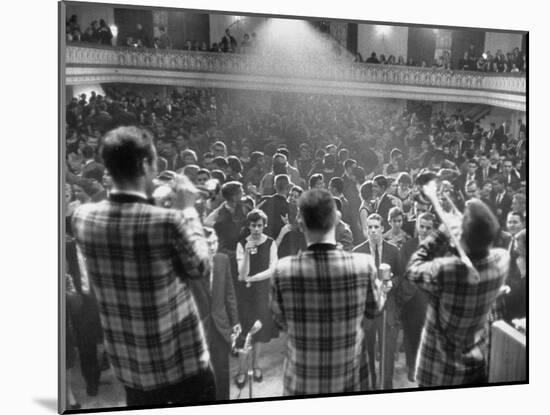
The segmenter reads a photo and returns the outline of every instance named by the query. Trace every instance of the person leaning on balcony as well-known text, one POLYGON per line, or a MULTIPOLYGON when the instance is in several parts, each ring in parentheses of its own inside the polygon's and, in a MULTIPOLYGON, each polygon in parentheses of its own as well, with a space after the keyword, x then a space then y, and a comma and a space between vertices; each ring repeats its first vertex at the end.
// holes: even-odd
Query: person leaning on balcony
POLYGON ((171 38, 167 35, 166 28, 161 26, 159 29, 160 34, 157 40, 156 44, 158 49, 172 49, 172 42, 171 38))
POLYGON ((372 52, 371 56, 364 62, 368 63, 372 63, 377 64, 381 62, 377 59, 376 54, 375 52, 372 52))
POLYGON ((235 52, 237 49, 237 42, 235 38, 231 35, 229 29, 227 29, 226 28, 224 37, 222 38, 220 42, 223 52, 235 52))
POLYGON ((97 33, 99 41, 99 43, 103 45, 107 45, 111 46, 112 45, 112 41, 113 35, 110 28, 106 23, 104 19, 100 19, 99 23, 99 27, 97 33))

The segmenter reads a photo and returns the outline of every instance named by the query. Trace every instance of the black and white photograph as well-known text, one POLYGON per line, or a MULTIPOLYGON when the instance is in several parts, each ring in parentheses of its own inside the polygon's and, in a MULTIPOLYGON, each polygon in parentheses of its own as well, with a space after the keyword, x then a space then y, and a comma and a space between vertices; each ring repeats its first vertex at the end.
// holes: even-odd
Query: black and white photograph
POLYGON ((420 392, 425 399, 444 389, 449 397, 466 389, 522 388, 529 384, 529 238, 530 154, 528 93, 530 41, 529 26, 508 28, 492 18, 483 28, 468 22, 455 26, 418 21, 318 17, 314 9, 303 15, 285 14, 186 7, 184 0, 173 6, 62 1, 58 3, 59 22, 59 412, 147 409, 213 404, 264 401, 267 408, 297 398, 391 395, 393 399, 420 392))

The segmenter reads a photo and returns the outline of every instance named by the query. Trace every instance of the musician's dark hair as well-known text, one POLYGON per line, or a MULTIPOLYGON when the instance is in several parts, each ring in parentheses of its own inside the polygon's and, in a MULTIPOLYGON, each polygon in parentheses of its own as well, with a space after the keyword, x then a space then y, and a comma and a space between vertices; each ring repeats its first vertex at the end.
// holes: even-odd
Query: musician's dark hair
POLYGON ((327 232, 335 226, 337 220, 335 203, 332 196, 327 190, 321 189, 313 189, 305 192, 301 195, 298 201, 298 205, 301 217, 306 228, 311 231, 327 232))
POLYGON ((468 256, 473 259, 483 258, 487 256, 490 246, 495 239, 499 230, 499 224, 497 219, 488 206, 480 200, 475 198, 466 202, 463 218, 462 227, 462 241, 465 245, 468 256))
POLYGON ((134 181, 145 174, 143 167, 143 159, 152 166, 156 159, 156 155, 153 143, 153 137, 148 131, 134 126, 124 126, 112 130, 106 133, 102 143, 100 151, 101 157, 106 168, 115 183, 117 182, 134 181))

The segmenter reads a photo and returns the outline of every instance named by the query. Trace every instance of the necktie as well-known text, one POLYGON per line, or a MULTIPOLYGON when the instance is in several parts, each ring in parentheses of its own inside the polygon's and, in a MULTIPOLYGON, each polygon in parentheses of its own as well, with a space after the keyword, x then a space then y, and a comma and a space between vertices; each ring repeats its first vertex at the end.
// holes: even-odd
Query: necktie
POLYGON ((377 245, 374 246, 375 254, 375 261, 376 269, 378 270, 380 265, 380 261, 379 246, 377 245))

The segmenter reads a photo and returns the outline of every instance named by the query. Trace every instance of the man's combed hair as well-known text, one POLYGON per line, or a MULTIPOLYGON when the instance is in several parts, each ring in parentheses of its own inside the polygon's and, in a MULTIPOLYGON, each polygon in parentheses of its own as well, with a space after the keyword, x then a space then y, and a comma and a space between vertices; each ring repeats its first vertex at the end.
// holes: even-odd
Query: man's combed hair
POLYGON ((240 182, 236 181, 231 181, 222 185, 221 189, 222 197, 227 201, 229 200, 239 193, 239 191, 242 191, 242 185, 240 182))
POLYGON ((155 158, 155 153, 152 136, 148 131, 134 126, 120 127, 110 131, 105 135, 100 152, 104 164, 112 178, 114 182, 127 181, 132 181, 138 178, 144 174, 143 167, 143 162, 144 158, 151 165, 155 158))
POLYGON ((307 229, 311 231, 327 232, 336 225, 336 207, 332 195, 327 190, 321 189, 315 189, 304 192, 299 198, 298 203, 300 214, 307 229))
POLYGON ((312 175, 311 176, 309 179, 309 188, 312 189, 316 186, 317 182, 323 180, 323 176, 321 173, 317 173, 312 175))

